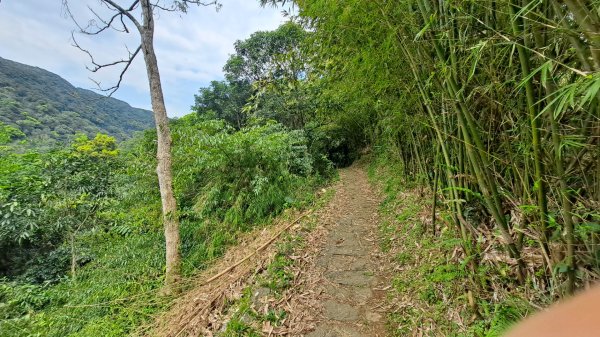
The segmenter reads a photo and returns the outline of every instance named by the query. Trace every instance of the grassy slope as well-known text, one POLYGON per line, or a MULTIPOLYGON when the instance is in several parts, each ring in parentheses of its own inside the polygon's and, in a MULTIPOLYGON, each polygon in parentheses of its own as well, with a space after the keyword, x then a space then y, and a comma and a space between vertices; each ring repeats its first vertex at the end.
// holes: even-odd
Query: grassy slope
MULTIPOLYGON (((126 154, 127 170, 119 173, 118 182, 122 182, 118 206, 107 211, 106 216, 116 223, 88 232, 77 238, 77 256, 89 255, 85 266, 77 269, 77 278, 73 280, 66 276, 56 285, 37 285, 0 281, 0 336, 121 336, 127 334, 165 308, 171 299, 158 296, 164 272, 164 242, 160 220, 160 200, 156 192, 152 148, 152 136, 138 140, 126 154)), ((300 135, 289 133, 277 125, 257 126, 232 134, 218 122, 197 123, 189 118, 181 119, 172 128, 175 144, 174 151, 175 190, 178 196, 181 218, 182 251, 184 275, 189 281, 197 271, 205 268, 224 253, 226 248, 237 243, 241 233, 269 225, 275 216, 286 208, 306 208, 314 201, 314 190, 327 178, 301 171, 312 163, 306 149, 298 144, 304 144, 300 135)), ((61 252, 70 257, 70 248, 61 252)))
POLYGON ((254 337, 261 336, 261 328, 266 324, 275 327, 281 326, 284 320, 289 314, 285 309, 285 301, 278 303, 282 299, 290 297, 294 287, 299 281, 300 274, 295 272, 297 268, 301 268, 302 260, 298 258, 306 247, 306 239, 317 225, 316 211, 322 208, 334 197, 335 189, 329 188, 326 193, 320 196, 311 207, 313 214, 308 220, 302 223, 300 229, 279 239, 277 243, 277 252, 271 263, 254 278, 244 289, 239 300, 232 302, 225 310, 225 316, 229 319, 226 323, 226 327, 220 337, 254 337), (269 293, 266 297, 269 304, 268 310, 264 311, 264 307, 258 307, 254 296, 259 292, 264 292, 265 290, 269 293))

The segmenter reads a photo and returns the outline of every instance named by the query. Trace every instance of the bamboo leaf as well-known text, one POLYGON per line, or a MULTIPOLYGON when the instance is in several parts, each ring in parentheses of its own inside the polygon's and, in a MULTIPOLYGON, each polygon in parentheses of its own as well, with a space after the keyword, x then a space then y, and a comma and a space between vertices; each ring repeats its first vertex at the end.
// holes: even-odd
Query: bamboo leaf
POLYGON ((480 60, 482 55, 482 51, 485 47, 487 44, 487 40, 484 40, 479 43, 475 46, 471 48, 471 57, 473 58, 473 62, 472 63, 471 68, 467 82, 470 82, 474 75, 478 64, 480 60))
POLYGON ((415 36, 414 41, 418 41, 429 29, 434 21, 435 17, 436 16, 432 14, 429 19, 429 20, 426 24, 415 36))

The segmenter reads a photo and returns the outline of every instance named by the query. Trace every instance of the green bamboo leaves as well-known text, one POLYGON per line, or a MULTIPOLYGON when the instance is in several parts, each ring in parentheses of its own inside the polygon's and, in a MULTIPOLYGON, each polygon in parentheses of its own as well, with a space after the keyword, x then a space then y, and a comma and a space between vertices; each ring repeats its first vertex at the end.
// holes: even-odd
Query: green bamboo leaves
POLYGON ((486 232, 496 233, 495 248, 510 257, 513 277, 521 283, 534 282, 551 294, 569 293, 597 271, 598 232, 581 238, 577 233, 579 224, 600 221, 600 214, 594 209, 600 200, 600 153, 599 62, 600 18, 591 0, 503 0, 463 1, 405 0, 355 0, 334 6, 324 0, 298 1, 300 17, 314 30, 318 58, 336 66, 321 66, 324 92, 335 92, 337 107, 333 115, 368 116, 373 144, 378 152, 400 158, 404 167, 400 174, 410 181, 428 184, 449 208, 465 254, 475 269, 485 253, 476 244, 486 232), (532 265, 530 253, 533 248, 538 262, 532 265), (484 217, 468 217, 474 209, 484 217))

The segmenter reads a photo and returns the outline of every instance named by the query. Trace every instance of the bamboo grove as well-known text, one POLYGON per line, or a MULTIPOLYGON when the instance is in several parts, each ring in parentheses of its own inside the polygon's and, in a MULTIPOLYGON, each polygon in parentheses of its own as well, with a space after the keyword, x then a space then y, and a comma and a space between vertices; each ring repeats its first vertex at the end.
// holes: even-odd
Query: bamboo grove
POLYGON ((600 2, 593 0, 477 0, 351 0, 340 2, 320 0, 302 0, 297 2, 299 17, 314 33, 310 48, 317 80, 322 84, 321 102, 327 102, 323 109, 324 117, 336 120, 347 128, 361 128, 365 143, 372 144, 375 152, 401 160, 407 181, 417 181, 434 189, 437 202, 452 211, 448 221, 456 231, 470 269, 473 287, 487 287, 475 271, 481 264, 501 261, 510 271, 509 278, 514 285, 528 284, 552 296, 570 293, 598 277, 598 256, 600 188, 600 109, 598 105, 600 82, 600 2))

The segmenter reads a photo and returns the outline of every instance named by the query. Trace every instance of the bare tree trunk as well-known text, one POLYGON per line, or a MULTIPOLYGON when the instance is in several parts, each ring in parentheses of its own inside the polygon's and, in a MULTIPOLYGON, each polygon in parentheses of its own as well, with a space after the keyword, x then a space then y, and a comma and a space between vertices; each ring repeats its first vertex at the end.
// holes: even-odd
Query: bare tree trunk
POLYGON ((180 246, 179 221, 177 211, 177 206, 173 191, 171 149, 172 142, 163 94, 158 66, 153 44, 154 24, 152 8, 149 0, 141 0, 141 5, 143 16, 143 28, 140 32, 142 41, 142 49, 147 71, 150 86, 151 102, 157 130, 157 172, 161 197, 166 245, 166 265, 165 284, 167 292, 176 292, 178 283, 181 277, 180 272, 181 259, 179 250, 180 246))
POLYGON ((75 245, 75 233, 71 233, 70 241, 71 249, 71 277, 74 282, 76 279, 76 264, 75 245))

